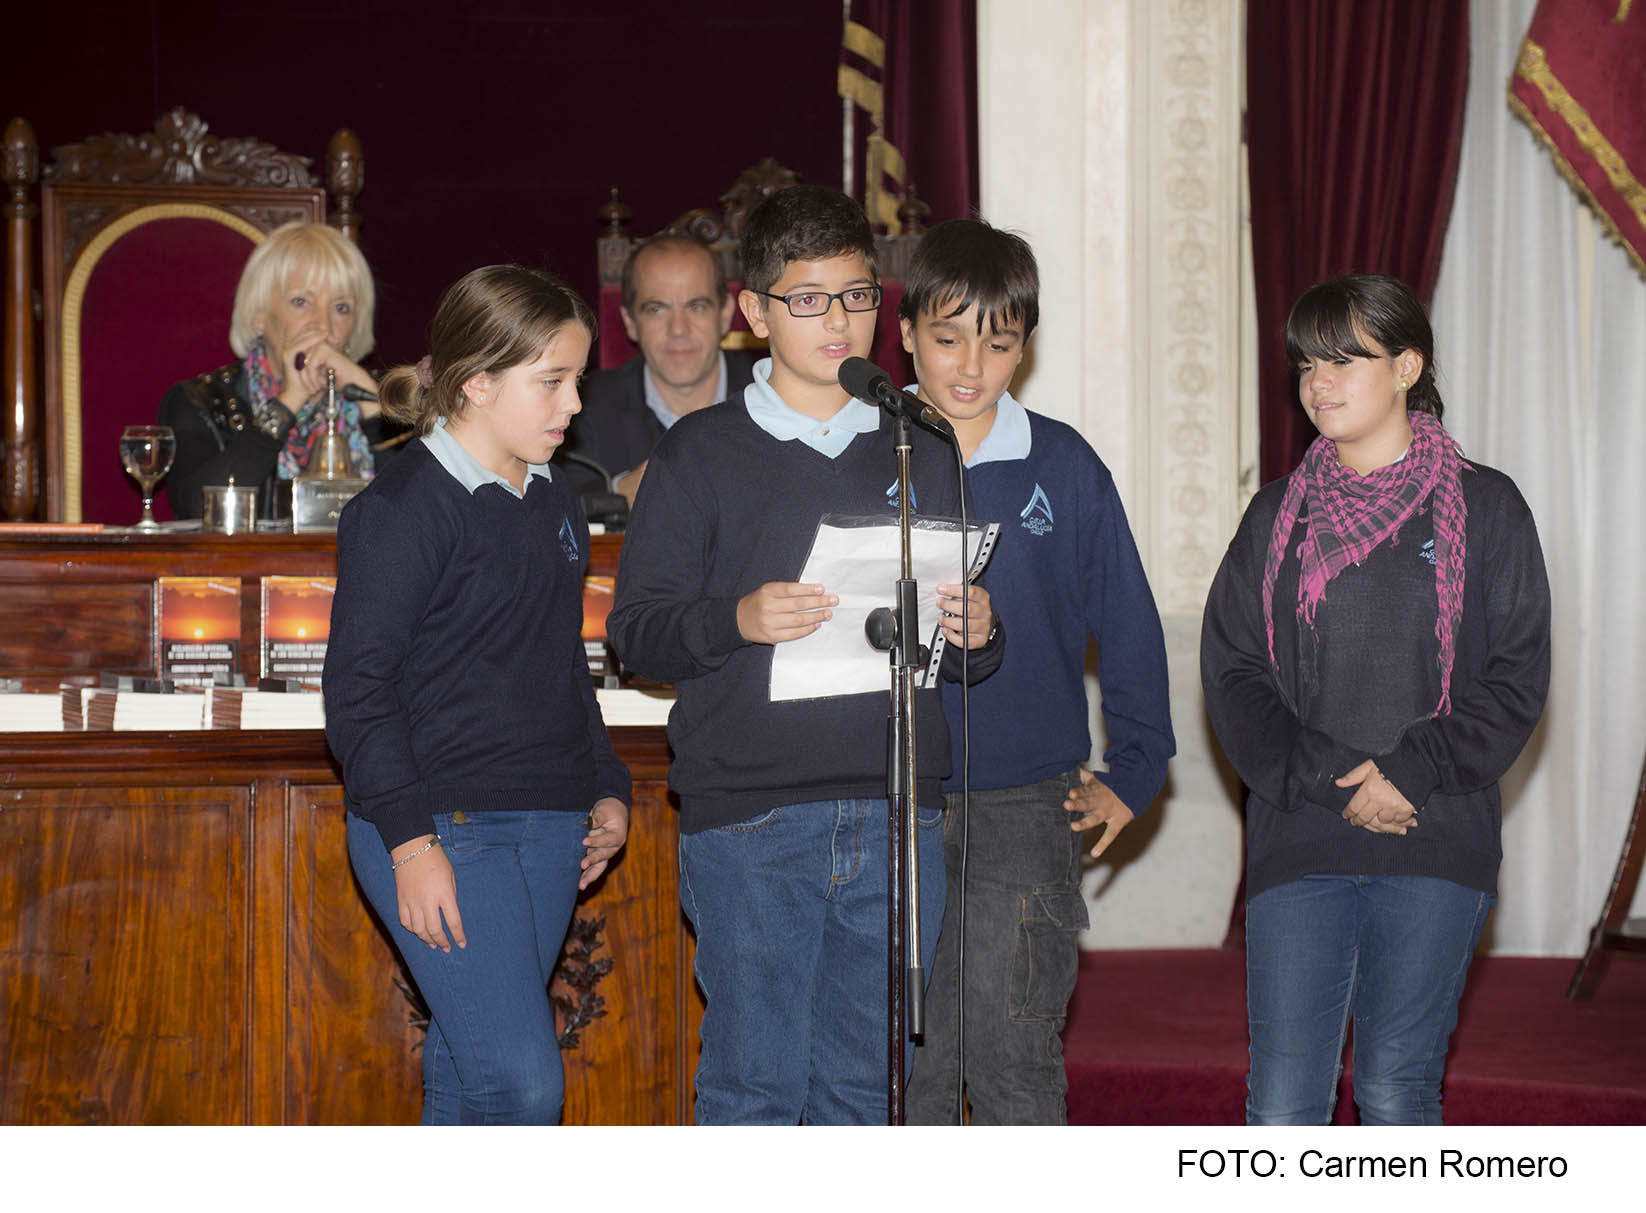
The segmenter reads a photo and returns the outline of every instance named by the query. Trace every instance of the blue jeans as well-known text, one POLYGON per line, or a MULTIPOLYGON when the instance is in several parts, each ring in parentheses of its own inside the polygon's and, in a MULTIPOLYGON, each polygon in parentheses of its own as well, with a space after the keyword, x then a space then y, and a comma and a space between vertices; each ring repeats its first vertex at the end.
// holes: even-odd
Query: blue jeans
POLYGON ((968 811, 957 794, 950 797, 944 826, 949 892, 927 1006, 926 1036, 917 1053, 909 1091, 907 1121, 911 1124, 960 1124, 957 1050, 961 833, 969 812, 965 948, 965 1087, 974 1125, 1058 1125, 1066 1123, 1066 1080, 1061 1035, 1079 966, 1078 932, 1089 923, 1081 891, 1082 847, 1062 802, 1080 777, 1075 770, 1034 784, 972 793, 968 811))
POLYGON ((1354 1026, 1354 1093, 1362 1124, 1441 1124, 1441 1078, 1470 961, 1495 896, 1437 878, 1315 875, 1264 891, 1248 903, 1246 930, 1251 1072, 1248 1077, 1248 1124, 1325 1125, 1331 1120, 1346 1030, 1352 1011, 1354 1026))
MULTIPOLYGON (((700 1124, 886 1124, 888 1112, 887 803, 883 800, 845 800, 785 805, 742 823, 680 837, 681 902, 697 933, 696 976, 707 1001, 701 1032, 702 1052, 696 1078, 695 1120, 700 1124)), ((944 902, 941 811, 922 808, 919 812, 922 962, 929 972, 944 902)))
POLYGON ((474 811, 459 825, 446 813, 435 813, 436 830, 453 869, 467 947, 444 952, 433 948, 400 925, 391 863, 374 826, 350 813, 346 819, 350 856, 358 881, 401 954, 431 1013, 423 1058, 424 1124, 558 1124, 564 1095, 564 1077, 547 985, 559 955, 576 901, 587 825, 583 814, 554 811, 474 811))

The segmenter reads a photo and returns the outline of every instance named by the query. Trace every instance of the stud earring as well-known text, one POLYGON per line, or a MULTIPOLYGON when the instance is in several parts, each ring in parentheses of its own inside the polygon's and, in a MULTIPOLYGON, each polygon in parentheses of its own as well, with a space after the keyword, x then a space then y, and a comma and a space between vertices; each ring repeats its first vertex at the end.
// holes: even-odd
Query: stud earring
POLYGON ((1399 383, 1399 388, 1401 391, 1405 391, 1409 390, 1410 384, 1406 379, 1402 379, 1399 383))

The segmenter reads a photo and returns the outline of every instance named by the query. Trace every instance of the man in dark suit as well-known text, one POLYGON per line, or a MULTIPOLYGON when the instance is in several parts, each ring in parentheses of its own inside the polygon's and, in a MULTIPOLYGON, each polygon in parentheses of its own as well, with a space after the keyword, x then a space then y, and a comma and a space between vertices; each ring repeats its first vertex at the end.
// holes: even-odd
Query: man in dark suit
POLYGON ((580 391, 584 411, 571 424, 566 448, 601 464, 613 477, 609 486, 584 465, 566 462, 566 471, 579 492, 616 491, 632 505, 653 444, 682 415, 722 401, 751 382, 753 357, 741 351, 722 351, 719 343, 731 326, 734 306, 718 258, 691 236, 666 234, 644 241, 632 252, 623 271, 621 316, 628 335, 641 352, 618 368, 590 372, 580 391))

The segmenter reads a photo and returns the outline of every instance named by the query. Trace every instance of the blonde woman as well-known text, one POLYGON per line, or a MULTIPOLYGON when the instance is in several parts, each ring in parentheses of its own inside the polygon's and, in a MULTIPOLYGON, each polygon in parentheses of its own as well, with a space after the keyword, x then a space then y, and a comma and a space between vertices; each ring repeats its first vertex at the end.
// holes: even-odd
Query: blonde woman
MULTIPOLYGON (((159 421, 177 432, 176 458, 165 485, 176 517, 201 517, 201 485, 226 483, 231 474, 238 485, 259 485, 259 513, 271 515, 275 480, 293 478, 303 470, 321 429, 326 370, 334 371, 338 388, 352 387, 375 396, 376 384, 359 363, 373 347, 374 288, 370 270, 354 242, 326 225, 290 223, 272 232, 250 254, 237 288, 229 339, 236 361, 169 388, 160 405, 159 421)), ((354 471, 369 478, 392 438, 374 398, 343 401, 344 425, 354 471)))

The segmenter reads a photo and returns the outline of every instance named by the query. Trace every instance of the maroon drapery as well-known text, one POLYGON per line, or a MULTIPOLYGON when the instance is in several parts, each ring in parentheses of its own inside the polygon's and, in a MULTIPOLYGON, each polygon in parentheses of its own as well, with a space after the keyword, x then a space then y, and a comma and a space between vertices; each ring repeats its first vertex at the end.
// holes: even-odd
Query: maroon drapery
POLYGON ((853 0, 842 48, 840 92, 858 103, 854 140, 856 194, 876 224, 894 225, 896 201, 903 187, 912 185, 930 209, 930 222, 972 215, 978 205, 976 27, 976 0, 853 0), (888 148, 878 162, 866 145, 877 129, 888 148), (880 203, 866 188, 877 182, 881 190, 880 203))
POLYGON ((1460 155, 1468 71, 1468 0, 1249 0, 1247 12, 1247 133, 1257 320, 1261 481, 1285 476, 1297 463, 1315 433, 1297 401, 1296 382, 1283 350, 1284 323, 1292 304, 1305 288, 1332 274, 1355 271, 1391 273, 1410 284, 1427 307, 1434 290, 1460 155))

